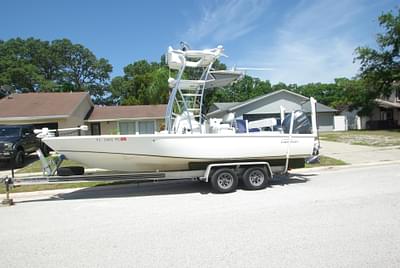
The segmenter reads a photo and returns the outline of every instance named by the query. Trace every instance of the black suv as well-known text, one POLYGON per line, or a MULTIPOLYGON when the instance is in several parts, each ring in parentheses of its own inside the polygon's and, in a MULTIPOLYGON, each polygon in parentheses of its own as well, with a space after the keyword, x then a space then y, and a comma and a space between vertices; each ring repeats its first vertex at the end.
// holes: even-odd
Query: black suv
POLYGON ((0 161, 11 161, 14 167, 22 167, 24 163, 25 155, 34 152, 39 148, 41 148, 41 141, 36 136, 33 131, 33 125, 0 125, 0 161))

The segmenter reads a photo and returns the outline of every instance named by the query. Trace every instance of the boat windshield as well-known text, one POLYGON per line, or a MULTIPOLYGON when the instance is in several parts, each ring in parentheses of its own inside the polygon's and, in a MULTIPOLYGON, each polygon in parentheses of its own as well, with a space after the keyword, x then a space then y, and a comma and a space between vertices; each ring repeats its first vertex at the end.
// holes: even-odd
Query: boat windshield
POLYGON ((20 128, 12 127, 0 127, 0 137, 15 137, 19 136, 20 132, 20 128))

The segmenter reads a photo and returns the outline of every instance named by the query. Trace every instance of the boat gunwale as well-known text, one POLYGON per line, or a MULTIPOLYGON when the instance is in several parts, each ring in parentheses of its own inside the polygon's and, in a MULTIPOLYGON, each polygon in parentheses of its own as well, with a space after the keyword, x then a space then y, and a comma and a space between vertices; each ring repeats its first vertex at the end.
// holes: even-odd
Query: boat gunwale
POLYGON ((104 135, 93 135, 71 136, 45 137, 43 140, 68 139, 85 139, 108 138, 167 138, 171 139, 178 138, 184 138, 188 139, 197 138, 233 138, 237 137, 260 138, 287 138, 291 136, 293 138, 311 138, 316 136, 313 134, 299 134, 277 133, 272 133, 266 132, 262 133, 258 132, 252 133, 241 133, 223 134, 219 133, 195 134, 126 134, 104 135))

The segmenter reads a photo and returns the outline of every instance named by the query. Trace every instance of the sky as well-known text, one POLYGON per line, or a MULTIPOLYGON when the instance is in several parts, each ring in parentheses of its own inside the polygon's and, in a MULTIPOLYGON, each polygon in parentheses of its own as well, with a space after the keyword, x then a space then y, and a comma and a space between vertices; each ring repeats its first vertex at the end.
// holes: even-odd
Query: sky
POLYGON ((339 77, 354 77, 360 68, 357 62, 353 62, 355 49, 359 46, 376 47, 376 34, 382 31, 378 24, 377 17, 383 13, 398 8, 400 2, 392 0, 206 0, 199 1, 181 0, 156 1, 150 0, 127 1, 119 0, 57 0, 1 0, 0 5, 0 39, 5 40, 18 37, 25 38, 32 37, 50 41, 62 38, 67 38, 88 48, 98 57, 106 58, 113 66, 112 77, 123 75, 123 67, 138 60, 158 61, 170 45, 178 49, 180 41, 185 41, 194 49, 212 48, 222 44, 228 57, 220 60, 229 67, 256 68, 272 68, 267 71, 248 71, 248 74, 264 80, 269 80, 274 84, 278 82, 304 84, 314 82, 328 83, 339 77))

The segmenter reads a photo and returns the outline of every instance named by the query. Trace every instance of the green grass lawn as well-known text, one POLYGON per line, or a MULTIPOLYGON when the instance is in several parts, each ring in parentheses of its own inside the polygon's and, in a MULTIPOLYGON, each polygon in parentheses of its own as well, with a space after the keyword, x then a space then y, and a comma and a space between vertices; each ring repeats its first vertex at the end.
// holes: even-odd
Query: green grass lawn
POLYGON ((319 135, 321 140, 347 143, 355 145, 361 145, 382 147, 389 146, 400 146, 400 130, 359 130, 355 131, 327 132, 323 132, 319 135))
MULTIPOLYGON (((29 185, 24 185, 16 186, 12 188, 11 193, 28 192, 41 191, 46 190, 65 189, 72 188, 93 187, 106 184, 103 182, 80 182, 78 183, 60 183, 29 185)), ((5 193, 5 186, 1 185, 0 189, 0 193, 5 193)))
MULTIPOLYGON (((36 160, 28 165, 16 171, 16 173, 29 173, 42 172, 42 169, 40 160, 36 160)), ((69 160, 63 160, 61 167, 70 166, 84 166, 80 163, 75 161, 69 160)), ((46 158, 48 159, 48 160, 52 158, 52 156, 50 156, 46 158)))
POLYGON ((311 164, 306 164, 305 167, 308 168, 316 167, 327 166, 348 165, 344 161, 337 159, 325 156, 320 156, 320 161, 319 163, 311 164))
MULTIPOLYGON (((86 182, 64 183, 51 183, 47 184, 25 185, 21 185, 12 187, 11 193, 30 192, 40 191, 47 190, 66 189, 81 188, 91 187, 108 186, 126 184, 132 184, 142 182, 145 180, 139 180, 137 181, 118 181, 86 182)), ((4 184, 0 184, 0 194, 5 194, 5 188, 4 184)))

